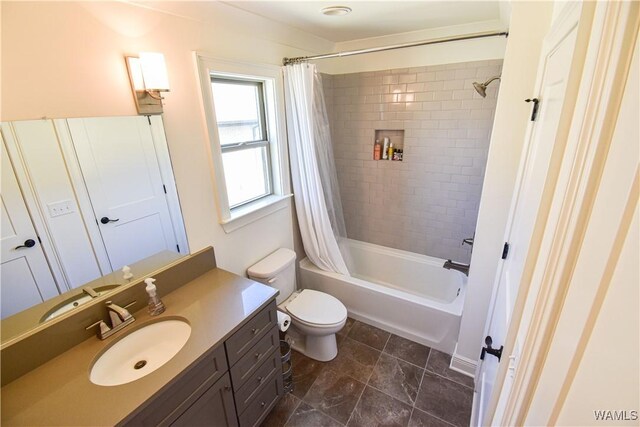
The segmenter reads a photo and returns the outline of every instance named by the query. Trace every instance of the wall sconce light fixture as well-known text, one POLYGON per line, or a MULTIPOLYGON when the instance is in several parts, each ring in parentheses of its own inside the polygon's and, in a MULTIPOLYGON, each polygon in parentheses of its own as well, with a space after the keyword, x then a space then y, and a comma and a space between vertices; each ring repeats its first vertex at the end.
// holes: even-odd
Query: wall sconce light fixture
POLYGON ((138 112, 140 115, 159 114, 163 113, 163 106, 161 93, 170 91, 164 55, 162 53, 146 52, 140 52, 138 57, 134 56, 125 56, 131 85, 134 94, 134 98, 138 112))

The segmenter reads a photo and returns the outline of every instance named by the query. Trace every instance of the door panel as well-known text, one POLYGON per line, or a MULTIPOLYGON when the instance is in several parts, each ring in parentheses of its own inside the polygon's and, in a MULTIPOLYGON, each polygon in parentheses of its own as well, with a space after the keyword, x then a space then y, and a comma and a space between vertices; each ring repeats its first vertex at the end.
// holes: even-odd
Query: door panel
POLYGON ((146 117, 109 117, 111 118, 68 119, 69 128, 95 216, 101 232, 111 265, 114 270, 164 250, 176 251, 176 239, 172 225, 158 162, 149 125, 146 117))
POLYGON ((0 302, 1 318, 7 317, 59 294, 57 287, 41 246, 38 242, 38 237, 25 204, 11 163, 3 140, 2 142, 1 179, 0 205, 1 209, 1 233, 0 302), (22 247, 29 238, 36 244, 29 247, 22 247))
MULTIPOLYGON (((508 255, 501 268, 487 327, 487 335, 492 336, 494 349, 504 344, 521 282, 522 274, 546 184, 546 178, 553 158, 558 127, 564 105, 564 101, 577 35, 577 26, 574 25, 565 35, 554 40, 548 40, 541 59, 541 67, 537 95, 540 101, 539 115, 530 130, 520 168, 518 180, 511 209, 505 238, 509 245, 508 255)), ((487 420, 485 417, 498 374, 499 362, 495 356, 486 355, 479 369, 479 405, 475 425, 481 425, 485 422, 492 421, 499 424, 500 420, 487 420)), ((507 394, 510 389, 519 356, 520 343, 516 341, 510 354, 503 354, 500 362, 509 364, 507 375, 501 386, 501 395, 507 394)))

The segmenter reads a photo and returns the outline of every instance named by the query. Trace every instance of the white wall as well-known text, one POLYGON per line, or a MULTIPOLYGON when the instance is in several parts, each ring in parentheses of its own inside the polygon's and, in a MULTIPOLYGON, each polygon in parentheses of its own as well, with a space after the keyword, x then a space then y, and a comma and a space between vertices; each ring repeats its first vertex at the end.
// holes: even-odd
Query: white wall
POLYGON ((481 198, 467 292, 455 357, 476 361, 479 355, 496 273, 501 259, 505 229, 526 130, 530 116, 531 106, 523 100, 533 96, 534 87, 542 41, 550 26, 553 2, 514 2, 512 6, 510 30, 502 71, 503 78, 500 87, 481 198))
POLYGON ((247 13, 218 2, 144 3, 148 6, 179 8, 168 13, 120 2, 2 2, 2 56, 2 121, 48 118, 136 115, 123 55, 146 51, 159 51, 165 54, 172 91, 166 95, 164 122, 191 251, 213 244, 220 267, 243 274, 246 267, 277 248, 293 246, 291 208, 284 209, 227 235, 219 225, 215 208, 210 151, 192 51, 206 51, 218 57, 260 63, 280 64, 283 57, 306 55, 333 50, 333 44, 303 32, 247 13))
MULTIPOLYGON (((501 36, 488 38, 454 42, 380 52, 354 56, 316 61, 321 72, 331 74, 340 74, 435 65, 487 60, 502 59, 504 55, 507 38, 501 36)), ((496 20, 463 25, 444 27, 386 36, 336 43, 334 51, 338 52, 399 44, 457 35, 489 31, 494 32, 501 32, 508 29, 503 21, 496 20)))

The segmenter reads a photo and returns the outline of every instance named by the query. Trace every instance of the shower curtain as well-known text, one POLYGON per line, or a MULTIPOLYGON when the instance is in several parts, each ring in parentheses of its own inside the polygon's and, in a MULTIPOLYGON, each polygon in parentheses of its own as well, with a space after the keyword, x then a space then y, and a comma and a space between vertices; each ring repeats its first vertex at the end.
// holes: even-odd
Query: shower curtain
POLYGON ((332 149, 330 132, 322 88, 321 78, 314 64, 292 64, 284 67, 285 92, 287 117, 287 127, 295 205, 304 248, 309 259, 318 267, 326 271, 349 275, 348 269, 340 249, 339 240, 346 237, 346 233, 332 149))

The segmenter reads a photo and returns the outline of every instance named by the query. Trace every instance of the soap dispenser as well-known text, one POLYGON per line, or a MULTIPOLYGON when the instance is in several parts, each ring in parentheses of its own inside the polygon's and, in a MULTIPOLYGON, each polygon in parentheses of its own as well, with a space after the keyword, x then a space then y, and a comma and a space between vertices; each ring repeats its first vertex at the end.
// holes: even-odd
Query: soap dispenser
POLYGON ((154 283, 157 280, 153 278, 148 278, 143 281, 146 283, 146 291, 149 295, 148 310, 150 315, 155 316, 160 314, 165 311, 165 305, 157 295, 157 289, 154 283))

